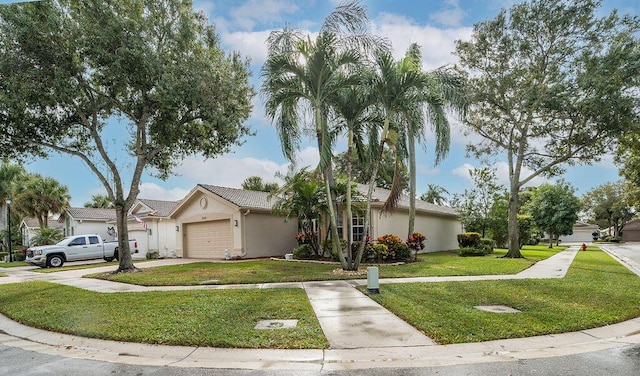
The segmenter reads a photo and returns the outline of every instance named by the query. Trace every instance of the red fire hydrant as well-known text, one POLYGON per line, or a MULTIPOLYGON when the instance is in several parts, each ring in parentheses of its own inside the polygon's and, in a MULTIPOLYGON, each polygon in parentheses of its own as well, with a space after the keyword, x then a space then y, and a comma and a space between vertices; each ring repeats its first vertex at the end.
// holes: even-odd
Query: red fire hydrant
POLYGON ((581 247, 581 251, 586 251, 587 247, 588 246, 584 243, 582 243, 581 247))

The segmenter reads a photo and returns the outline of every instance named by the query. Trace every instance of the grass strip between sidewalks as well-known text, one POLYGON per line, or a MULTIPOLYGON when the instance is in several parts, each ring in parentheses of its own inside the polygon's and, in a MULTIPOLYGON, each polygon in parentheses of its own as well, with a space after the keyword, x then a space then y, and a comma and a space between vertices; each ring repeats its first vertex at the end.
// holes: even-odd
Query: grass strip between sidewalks
POLYGON ((0 312, 5 315, 23 324, 52 331, 88 337, 122 341, 171 345, 204 346, 230 348, 275 348, 312 349, 329 347, 303 289, 252 289, 144 292, 130 293, 98 293, 46 282, 26 282, 4 285, 0 289, 0 312), (298 327, 291 329, 255 330, 255 325, 262 319, 298 319, 298 327))
POLYGON ((587 252, 579 252, 564 279, 540 279, 402 284, 388 284, 380 286, 381 294, 370 296, 375 300, 439 343, 446 344, 474 342, 568 332, 598 327, 640 317, 640 278, 628 270, 607 254, 594 247, 589 247, 587 252), (475 309, 479 305, 505 305, 522 311, 521 313, 505 314, 488 313, 475 309))

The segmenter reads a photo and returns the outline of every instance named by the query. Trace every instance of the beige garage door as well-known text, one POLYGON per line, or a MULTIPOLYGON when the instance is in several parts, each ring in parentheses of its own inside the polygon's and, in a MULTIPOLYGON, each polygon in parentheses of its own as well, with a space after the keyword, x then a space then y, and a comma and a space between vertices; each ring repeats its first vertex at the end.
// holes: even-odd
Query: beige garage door
POLYGON ((185 226, 185 257, 196 258, 224 258, 224 249, 232 250, 233 243, 232 240, 232 232, 229 219, 225 220, 220 220, 187 224, 185 226))

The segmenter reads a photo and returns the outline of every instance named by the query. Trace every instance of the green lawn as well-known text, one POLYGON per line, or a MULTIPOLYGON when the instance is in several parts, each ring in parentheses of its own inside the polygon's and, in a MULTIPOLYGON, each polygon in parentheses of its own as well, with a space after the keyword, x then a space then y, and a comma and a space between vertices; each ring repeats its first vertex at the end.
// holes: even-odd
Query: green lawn
POLYGON ((26 266, 30 266, 30 265, 23 261, 15 261, 11 262, 0 262, 0 268, 9 268, 26 266))
MULTIPOLYGON (((201 262, 144 269, 142 273, 109 274, 92 274, 87 277, 106 279, 113 281, 149 286, 194 285, 205 284, 239 284, 279 282, 295 282, 315 280, 326 280, 345 279, 343 275, 335 274, 333 270, 340 269, 340 264, 328 264, 266 260, 254 260, 237 262, 201 262)), ((497 250, 494 254, 483 257, 459 257, 456 252, 443 252, 421 255, 420 262, 398 265, 380 265, 379 270, 380 278, 435 276, 485 275, 500 274, 514 274, 529 267, 536 261, 548 257, 567 247, 556 247, 552 250, 542 246, 524 248, 523 254, 527 259, 503 259, 499 257, 505 254, 507 250, 497 250)), ((349 278, 366 278, 366 276, 346 277, 349 278)))
POLYGON ((44 282, 26 282, 24 283, 3 285, 0 291, 0 312, 21 323, 38 328, 87 337, 156 344, 202 346, 233 348, 327 348, 328 344, 311 307, 304 291, 299 289, 261 289, 120 293, 105 294, 44 282), (292 329, 254 330, 256 323, 262 319, 299 319, 297 328, 292 329))
POLYGON ((441 344, 473 342, 567 332, 597 327, 630 319, 640 316, 640 279, 605 253, 595 248, 589 248, 588 252, 579 252, 565 279, 489 281, 439 283, 391 284, 381 286, 381 295, 370 295, 375 300, 410 323, 441 344), (505 305, 523 311, 516 314, 499 314, 483 312, 472 308, 478 305, 505 305))

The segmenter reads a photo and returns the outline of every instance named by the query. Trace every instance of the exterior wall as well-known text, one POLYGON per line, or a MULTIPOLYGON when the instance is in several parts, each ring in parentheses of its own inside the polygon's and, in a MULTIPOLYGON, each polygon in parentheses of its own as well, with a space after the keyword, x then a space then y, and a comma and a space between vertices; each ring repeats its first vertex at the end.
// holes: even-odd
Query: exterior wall
POLYGON ((99 234, 106 241, 112 241, 117 239, 114 236, 110 235, 108 230, 111 226, 115 228, 115 224, 107 224, 106 222, 102 221, 77 220, 67 219, 64 226, 63 231, 64 236, 78 235, 89 234, 99 234))
POLYGON ((243 227, 245 243, 244 244, 245 257, 252 258, 274 256, 281 256, 287 253, 291 253, 293 249, 297 244, 295 238, 297 231, 297 221, 292 221, 284 222, 284 218, 277 217, 268 213, 257 213, 251 212, 247 215, 243 216, 242 227, 243 227))
POLYGON ((240 225, 241 221, 241 214, 237 207, 215 196, 198 191, 192 195, 188 202, 185 202, 178 212, 171 216, 175 218, 175 225, 180 229, 176 233, 176 245, 175 250, 177 256, 183 257, 184 253, 184 236, 183 225, 188 223, 202 222, 230 218, 233 225, 238 220, 238 226, 232 226, 233 230, 233 238, 234 254, 242 253, 242 234, 240 225))
POLYGON ((640 241, 640 221, 634 220, 626 223, 622 230, 622 240, 626 242, 636 242, 640 241))
POLYGON ((39 233, 39 228, 34 228, 25 226, 24 221, 20 227, 20 229, 22 240, 22 245, 26 247, 30 245, 32 239, 38 235, 39 233))
MULTIPOLYGON (((436 252, 458 249, 457 234, 462 233, 462 225, 460 221, 454 217, 429 215, 425 213, 417 213, 415 220, 415 232, 420 232, 427 238, 423 252, 436 252)), ((408 213, 405 211, 400 211, 387 215, 380 216, 379 209, 372 209, 372 239, 387 234, 393 234, 399 236, 401 239, 406 240, 408 228, 408 213)))

